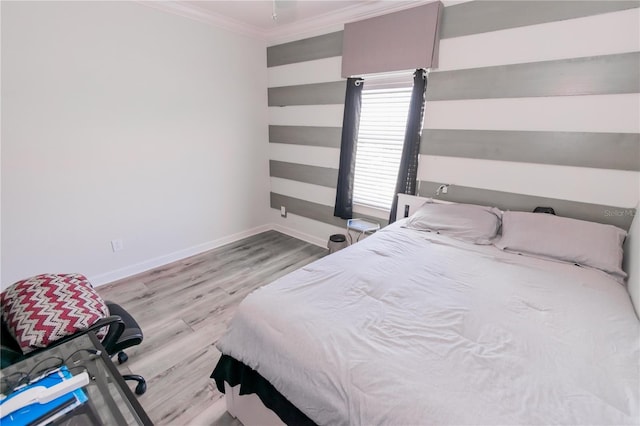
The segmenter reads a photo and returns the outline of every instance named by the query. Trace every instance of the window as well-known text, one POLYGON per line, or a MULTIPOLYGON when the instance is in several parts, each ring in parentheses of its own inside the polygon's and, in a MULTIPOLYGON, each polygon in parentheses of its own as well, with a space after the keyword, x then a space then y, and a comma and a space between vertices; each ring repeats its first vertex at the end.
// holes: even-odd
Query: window
POLYGON ((362 92, 361 111, 357 142, 354 182, 353 203, 389 211, 393 201, 404 140, 412 89, 412 83, 405 84, 400 87, 381 88, 380 85, 370 84, 367 79, 362 92), (367 89, 368 84, 371 88, 367 89))

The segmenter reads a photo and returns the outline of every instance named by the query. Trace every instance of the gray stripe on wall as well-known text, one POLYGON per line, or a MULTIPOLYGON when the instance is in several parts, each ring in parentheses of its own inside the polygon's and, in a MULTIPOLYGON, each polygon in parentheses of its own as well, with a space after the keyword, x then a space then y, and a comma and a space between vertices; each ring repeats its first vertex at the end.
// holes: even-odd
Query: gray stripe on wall
MULTIPOLYGON (((270 202, 271 208, 279 210, 281 206, 285 206, 287 211, 293 214, 336 226, 341 227, 346 229, 346 220, 334 216, 334 207, 316 203, 276 193, 270 192, 270 202)), ((366 219, 370 221, 380 223, 383 227, 388 223, 386 220, 358 214, 357 217, 366 219)))
POLYGON ((268 106, 303 105, 314 105, 343 104, 345 99, 346 85, 346 80, 341 81, 299 85, 268 88, 268 106))
MULTIPOLYGON (((534 208, 539 206, 552 207, 558 216, 567 217, 614 225, 628 231, 635 212, 635 208, 624 208, 534 196, 462 186, 452 185, 447 194, 442 194, 436 198, 449 201, 498 207, 503 210, 525 211, 532 212, 534 208)), ((419 181, 419 195, 425 197, 435 197, 435 193, 440 183, 425 181, 419 181)))
POLYGON ((440 35, 442 39, 538 24, 583 17, 640 7, 640 2, 634 1, 546 1, 535 0, 531 1, 473 1, 456 5, 445 7, 440 35))
POLYGON ((271 67, 288 64, 308 61, 338 56, 342 56, 342 49, 343 31, 336 32, 268 47, 267 50, 267 66, 271 67))
POLYGON ((336 169, 299 164, 270 160, 270 176, 302 182, 323 186, 331 188, 336 188, 337 184, 338 170, 336 169))
POLYGON ((281 206, 285 206, 287 211, 293 214, 336 226, 341 227, 346 227, 346 221, 337 217, 333 216, 333 207, 307 201, 271 192, 270 197, 271 207, 279 210, 281 206))
POLYGON ((581 58, 487 67, 452 71, 434 72, 430 74, 427 92, 427 101, 444 100, 502 98, 585 95, 635 93, 640 92, 640 52, 581 58))
POLYGON ((443 156, 558 165, 640 171, 640 133, 597 133, 575 132, 458 130, 423 129, 420 154, 443 156))
POLYGON ((339 127, 324 127, 302 126, 287 126, 269 125, 269 142, 274 143, 291 144, 312 146, 336 148, 340 148, 341 144, 341 135, 342 129, 339 127))

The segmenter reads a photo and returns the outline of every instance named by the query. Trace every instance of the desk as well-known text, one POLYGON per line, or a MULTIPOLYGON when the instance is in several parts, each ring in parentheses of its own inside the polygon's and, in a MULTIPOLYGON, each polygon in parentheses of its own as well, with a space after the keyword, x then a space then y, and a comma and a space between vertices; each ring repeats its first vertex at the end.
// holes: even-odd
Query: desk
POLYGON ((14 364, 0 371, 0 377, 6 377, 17 372, 29 372, 34 366, 38 370, 59 365, 60 361, 57 357, 64 359, 69 358, 65 364, 73 374, 84 371, 80 366, 85 367, 90 377, 90 382, 84 389, 89 400, 55 423, 61 425, 149 425, 153 424, 119 373, 99 341, 93 333, 88 333, 14 364), (101 351, 100 355, 94 355, 85 349, 101 351))

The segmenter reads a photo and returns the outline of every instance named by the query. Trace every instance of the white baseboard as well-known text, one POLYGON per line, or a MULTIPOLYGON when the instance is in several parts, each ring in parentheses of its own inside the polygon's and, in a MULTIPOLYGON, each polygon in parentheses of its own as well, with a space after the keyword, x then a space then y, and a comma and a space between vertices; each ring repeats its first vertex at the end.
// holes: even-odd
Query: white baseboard
POLYGON ((311 235, 277 224, 271 224, 271 229, 315 245, 327 249, 327 240, 311 235))
POLYGON ((191 256, 199 254, 253 235, 274 229, 272 224, 263 225, 244 231, 191 247, 122 268, 102 274, 88 277, 93 286, 100 286, 144 272, 191 256))

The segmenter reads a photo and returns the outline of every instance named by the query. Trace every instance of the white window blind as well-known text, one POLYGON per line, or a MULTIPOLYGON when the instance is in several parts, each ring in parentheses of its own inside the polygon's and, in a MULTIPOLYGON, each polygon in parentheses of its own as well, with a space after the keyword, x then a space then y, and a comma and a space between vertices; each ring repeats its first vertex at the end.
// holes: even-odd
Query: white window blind
POLYGON ((366 83, 362 93, 361 112, 357 143, 353 203, 386 210, 390 210, 393 200, 404 140, 412 87, 376 88, 367 90, 366 83))

